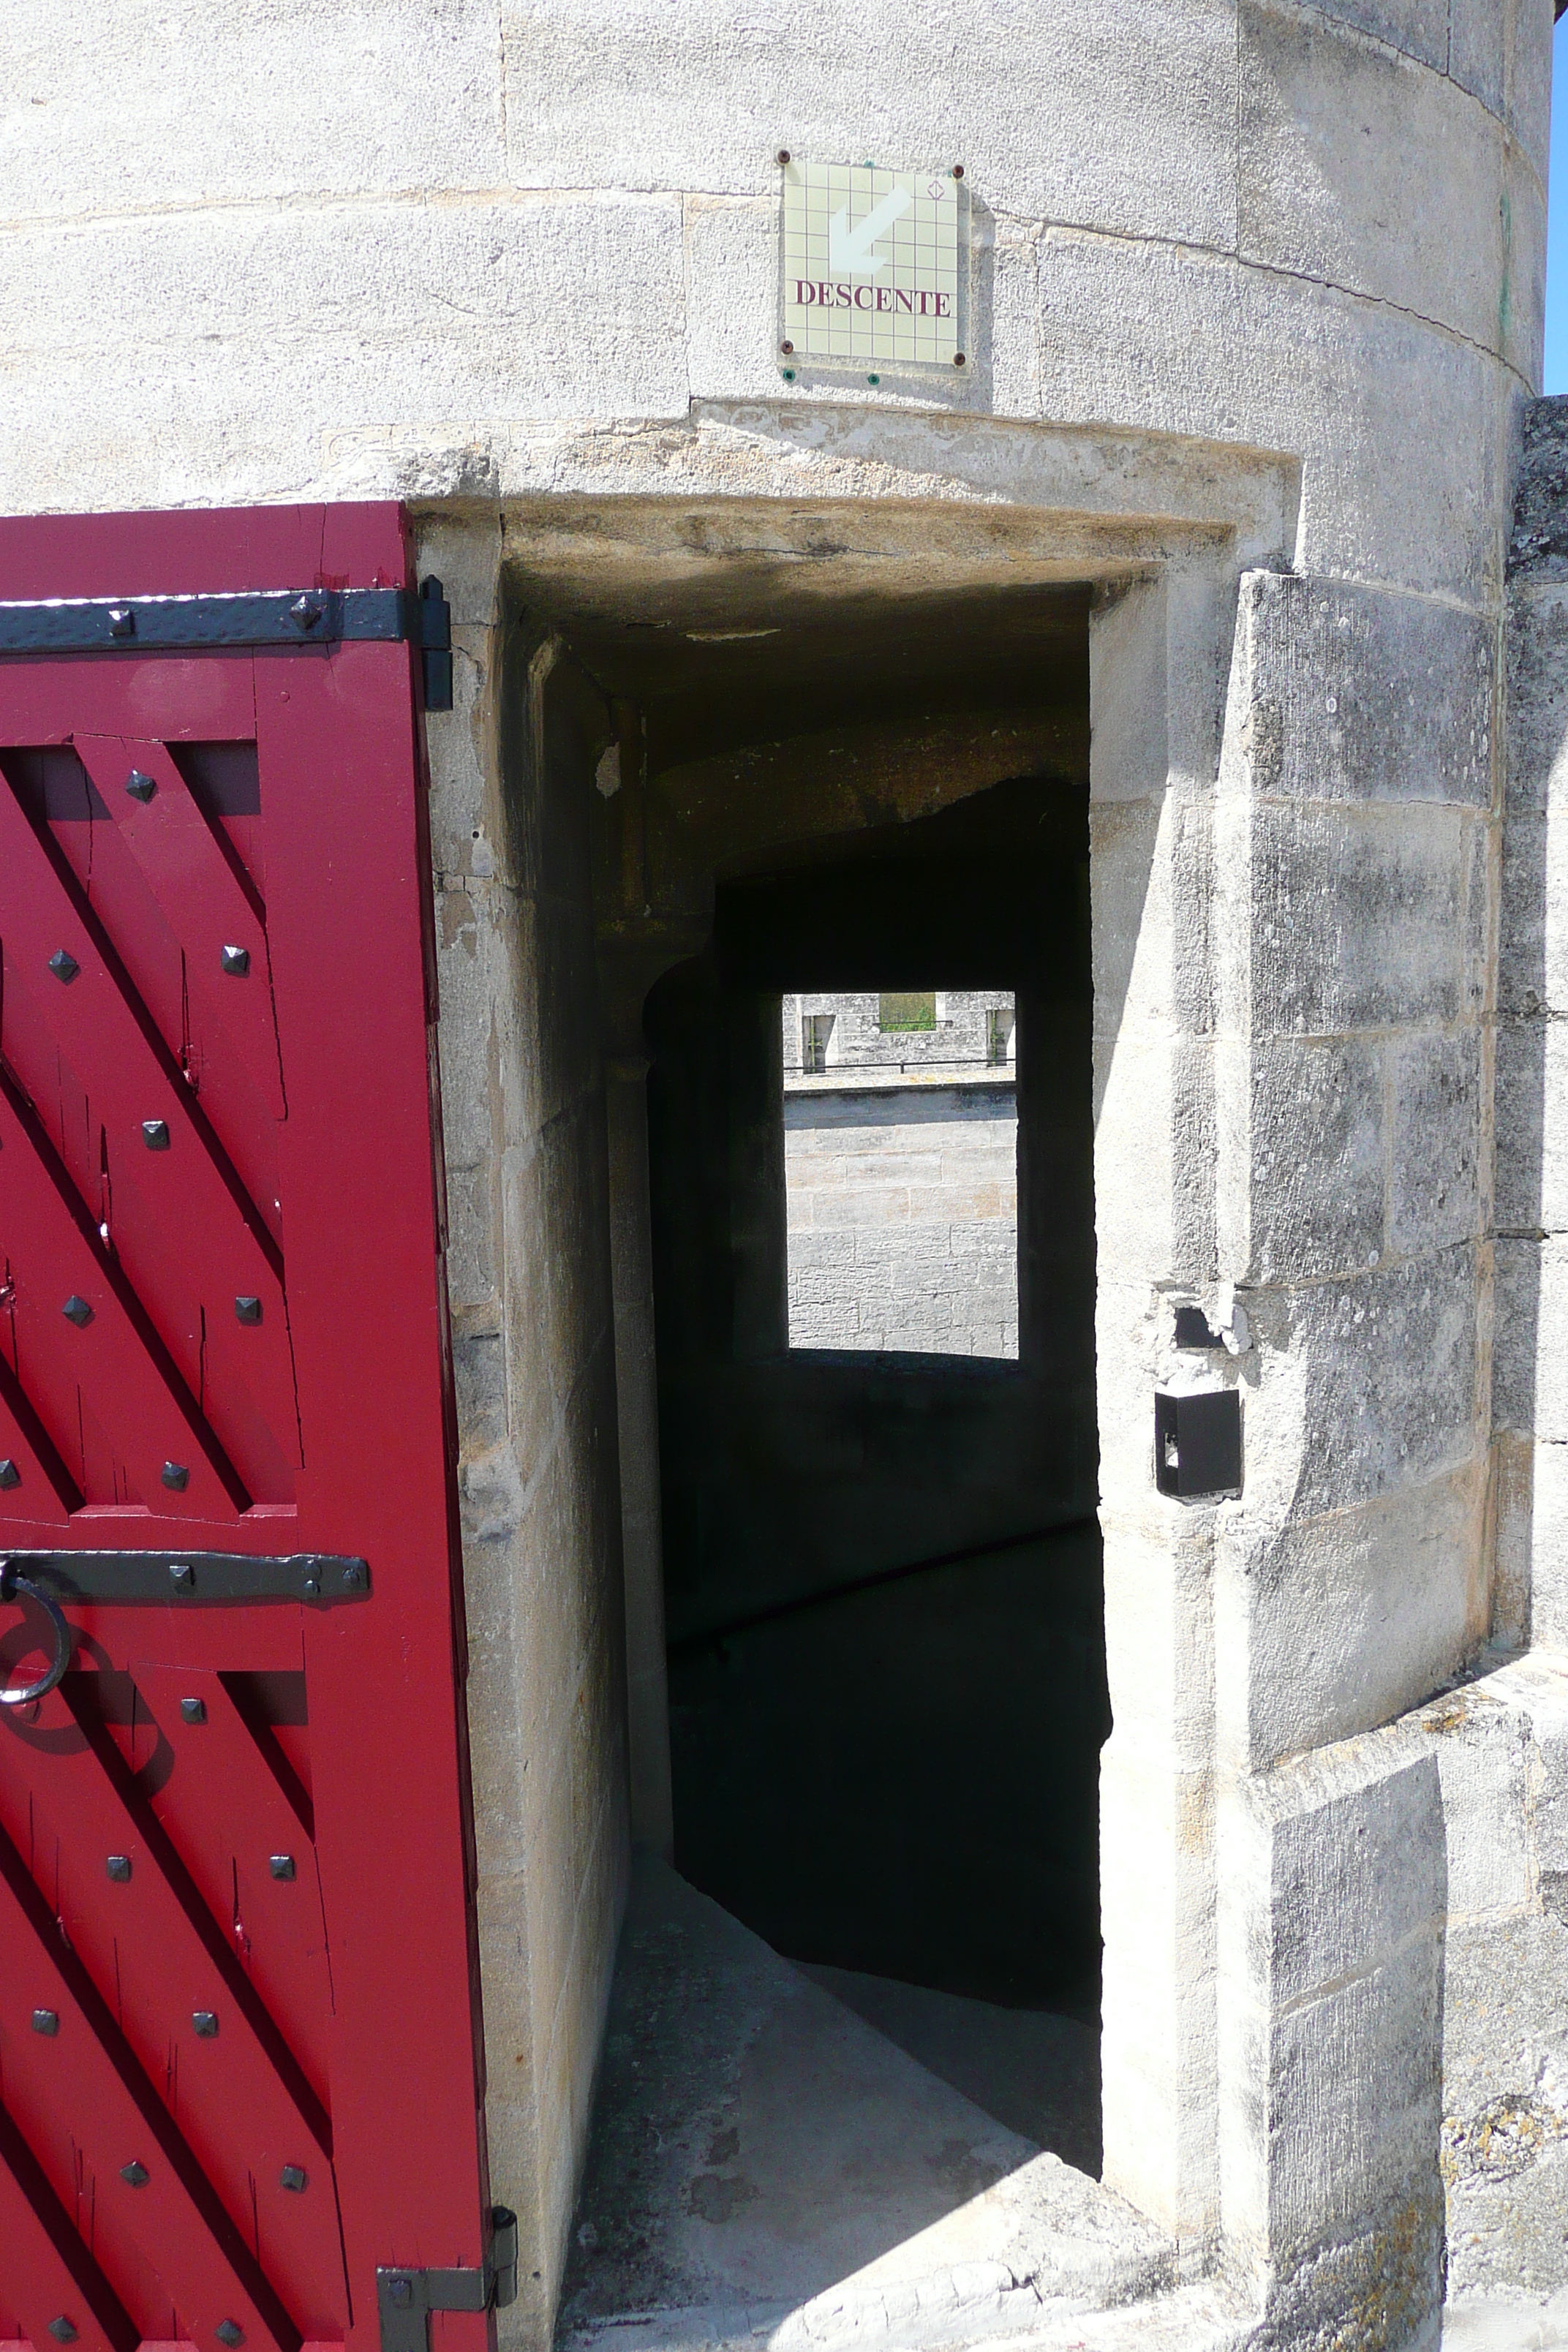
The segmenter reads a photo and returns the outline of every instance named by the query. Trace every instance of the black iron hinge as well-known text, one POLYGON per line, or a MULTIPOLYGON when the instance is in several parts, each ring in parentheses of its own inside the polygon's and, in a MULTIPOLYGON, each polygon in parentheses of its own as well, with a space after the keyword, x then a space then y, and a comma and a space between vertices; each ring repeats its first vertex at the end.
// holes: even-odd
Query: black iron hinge
POLYGON ((376 2271, 382 2352, 429 2352, 428 2318, 432 2311, 482 2313, 493 2305, 502 2309, 516 2300, 518 2217, 507 2208, 496 2207, 491 2211, 492 2238, 489 2257, 483 2269, 412 2269, 384 2267, 376 2271))
POLYGON ((438 577, 424 579, 417 595, 397 588, 316 589, 197 595, 0 603, 0 657, 322 647, 343 642, 408 642, 421 648, 425 709, 442 711, 452 709, 451 615, 438 577))
POLYGON ((0 1598, 5 1597, 6 1581, 22 1576, 59 1602, 133 1605, 160 1602, 253 1603, 266 1601, 327 1602, 367 1600, 372 1583, 367 1563, 362 1558, 306 1553, 280 1557, 183 1550, 26 1550, 7 1549, 0 1556, 0 1598))

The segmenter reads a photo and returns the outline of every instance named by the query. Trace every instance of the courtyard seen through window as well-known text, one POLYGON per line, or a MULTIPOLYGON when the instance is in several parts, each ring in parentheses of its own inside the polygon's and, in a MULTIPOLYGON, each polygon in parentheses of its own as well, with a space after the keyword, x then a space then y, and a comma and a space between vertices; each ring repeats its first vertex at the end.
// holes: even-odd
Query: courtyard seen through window
POLYGON ((783 997, 784 1147, 787 1229, 789 1343, 791 1348, 1016 1359, 1018 1355, 1016 1032, 1015 1000, 1007 991, 906 990, 860 993, 795 993, 783 997))

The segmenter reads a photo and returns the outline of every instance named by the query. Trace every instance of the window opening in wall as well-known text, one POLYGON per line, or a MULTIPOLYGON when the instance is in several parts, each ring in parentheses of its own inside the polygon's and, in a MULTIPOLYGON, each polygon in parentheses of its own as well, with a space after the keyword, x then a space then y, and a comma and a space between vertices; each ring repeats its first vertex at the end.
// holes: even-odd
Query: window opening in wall
POLYGON ((1010 992, 971 990, 785 995, 783 1010, 783 1128, 790 1348, 1016 1359, 1019 1351, 1017 1160, 1014 999, 1010 992))

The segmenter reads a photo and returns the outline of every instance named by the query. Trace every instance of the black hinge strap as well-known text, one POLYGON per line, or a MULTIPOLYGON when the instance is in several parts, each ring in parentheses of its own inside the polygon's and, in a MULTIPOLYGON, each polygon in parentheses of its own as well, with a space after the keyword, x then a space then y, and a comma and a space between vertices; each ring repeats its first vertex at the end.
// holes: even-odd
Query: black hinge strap
POLYGON ((451 709, 450 614, 438 578, 428 576, 416 596, 398 588, 312 589, 217 594, 0 603, 0 656, 305 648, 353 641, 410 642, 422 649, 426 709, 451 709))
POLYGON ((480 2313, 494 2305, 504 2308, 516 2299, 518 2217, 507 2208, 491 2209, 492 2241, 484 2269, 410 2269, 384 2266, 376 2270, 382 2352, 429 2352, 428 2316, 434 2311, 480 2313))
POLYGON ((304 1553, 286 1557, 224 1554, 196 1550, 32 1551, 8 1549, 0 1555, 0 1598, 7 1575, 21 1575, 58 1603, 95 1602, 114 1605, 156 1603, 244 1603, 276 1601, 320 1603, 364 1600, 372 1589, 369 1569, 363 1559, 304 1553))

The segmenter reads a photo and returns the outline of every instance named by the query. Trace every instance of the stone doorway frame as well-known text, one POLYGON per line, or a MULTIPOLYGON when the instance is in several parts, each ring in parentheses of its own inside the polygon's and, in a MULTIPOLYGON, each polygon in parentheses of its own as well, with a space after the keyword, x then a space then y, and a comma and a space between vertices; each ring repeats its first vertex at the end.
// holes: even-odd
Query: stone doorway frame
MULTIPOLYGON (((1091 893, 1095 1015, 1097 1344, 1108 1666, 1116 1726, 1101 1762, 1104 2177, 1205 2267, 1219 2242, 1222 2040, 1216 2003, 1218 1743, 1213 1571, 1217 1511, 1157 1496, 1152 1481, 1152 1391, 1170 1369, 1170 1297, 1212 1297, 1220 1268, 1221 942, 1211 933, 1215 816, 1241 574, 1289 567, 1297 538, 1300 468, 1289 457, 1154 435, 748 404, 705 408, 653 448, 595 434, 554 452, 555 494, 489 505, 414 502, 420 564, 447 583, 466 725, 432 742, 439 869, 443 808, 455 856, 496 795, 502 572, 525 581, 534 611, 634 596, 653 583, 695 579, 760 549, 800 568, 815 599, 873 579, 889 593, 1041 582, 1090 583, 1091 893)), ((468 1698, 477 1780, 479 1925, 489 2059, 489 2132, 497 2182, 528 2184, 544 2250, 533 2302, 548 2313, 580 2163, 614 1933, 615 1875, 563 1848, 552 1874, 571 1926, 542 1919, 518 1855, 540 1832, 513 1757, 533 1736, 540 1658, 476 1674, 468 1698), (531 2096, 513 2093, 525 2043, 531 2096), (514 1992, 520 1954, 531 1983, 526 2003, 514 1992), (558 2021, 571 2008, 576 2016, 564 2056, 558 2021)), ((662 1703, 654 1368, 642 1071, 637 1055, 617 1053, 605 1070, 623 1529, 640 1828, 658 1844, 658 1712, 662 1703)), ((458 922, 479 929, 473 975, 446 992, 441 1037, 450 1181, 473 1178, 451 1137, 485 1125, 473 1102, 524 944, 482 874, 464 878, 458 922)), ((503 1620, 512 1554, 469 1524, 465 1571, 470 1626, 503 1620)), ((505 1153, 494 1135, 476 1150, 497 1181, 505 1153)), ((546 645, 531 655, 540 688, 553 657, 546 645)))

